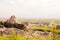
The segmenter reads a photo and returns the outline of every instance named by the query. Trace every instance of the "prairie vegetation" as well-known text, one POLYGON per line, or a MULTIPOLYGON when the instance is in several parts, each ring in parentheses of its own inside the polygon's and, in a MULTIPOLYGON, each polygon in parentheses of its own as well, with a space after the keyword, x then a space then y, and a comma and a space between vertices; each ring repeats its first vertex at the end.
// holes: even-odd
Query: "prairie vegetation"
MULTIPOLYGON (((22 21, 22 24, 19 24, 19 22, 17 23, 13 20, 13 24, 11 24, 12 22, 3 22, 2 21, 0 22, 0 40, 60 40, 60 21, 51 21, 49 20, 49 21, 44 21, 43 19, 42 21, 27 21, 27 22, 24 22, 22 21), (4 27, 5 29, 3 29, 4 27), (15 22, 15 23, 14 23, 15 22), (3 26, 2 25, 3 25, 3 26), (3 29, 3 30, 2 29, 3 29)), ((14 19, 15 17, 13 17, 14 19)))

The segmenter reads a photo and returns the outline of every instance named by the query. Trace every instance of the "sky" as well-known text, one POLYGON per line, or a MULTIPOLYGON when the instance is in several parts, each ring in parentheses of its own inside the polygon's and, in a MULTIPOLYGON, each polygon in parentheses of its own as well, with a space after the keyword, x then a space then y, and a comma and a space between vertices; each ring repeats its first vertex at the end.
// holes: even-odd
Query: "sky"
POLYGON ((34 19, 38 18, 40 19, 41 18, 46 19, 44 18, 53 19, 60 19, 60 0, 0 0, 0 18, 8 18, 12 15, 14 15, 18 18, 33 18, 31 19, 36 18, 34 19))

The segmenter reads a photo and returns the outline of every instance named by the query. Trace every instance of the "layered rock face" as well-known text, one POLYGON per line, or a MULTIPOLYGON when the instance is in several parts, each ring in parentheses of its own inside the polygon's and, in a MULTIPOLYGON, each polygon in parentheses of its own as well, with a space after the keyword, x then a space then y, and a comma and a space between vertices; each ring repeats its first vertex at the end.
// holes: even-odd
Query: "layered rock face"
POLYGON ((10 17, 7 21, 7 23, 14 24, 20 24, 20 23, 16 18, 14 15, 10 17))
POLYGON ((8 20, 3 23, 3 25, 7 28, 13 28, 24 29, 25 28, 24 24, 23 24, 17 20, 15 16, 11 16, 8 20))

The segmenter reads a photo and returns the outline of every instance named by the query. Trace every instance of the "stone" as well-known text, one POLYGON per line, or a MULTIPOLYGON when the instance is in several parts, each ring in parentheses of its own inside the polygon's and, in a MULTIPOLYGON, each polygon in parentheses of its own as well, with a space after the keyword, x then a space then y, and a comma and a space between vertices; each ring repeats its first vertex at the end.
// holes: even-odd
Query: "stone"
POLYGON ((21 23, 16 19, 16 17, 14 15, 10 17, 7 21, 7 23, 16 24, 14 23, 19 24, 21 23))

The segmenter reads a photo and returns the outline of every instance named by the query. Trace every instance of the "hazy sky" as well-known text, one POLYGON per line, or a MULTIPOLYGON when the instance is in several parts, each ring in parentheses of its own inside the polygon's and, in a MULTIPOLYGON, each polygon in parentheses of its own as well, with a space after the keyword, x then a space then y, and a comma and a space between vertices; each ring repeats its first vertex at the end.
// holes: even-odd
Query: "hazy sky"
POLYGON ((6 18, 11 16, 12 15, 16 15, 16 17, 25 18, 57 18, 55 19, 59 18, 60 20, 60 0, 0 0, 0 17, 5 17, 6 18))

